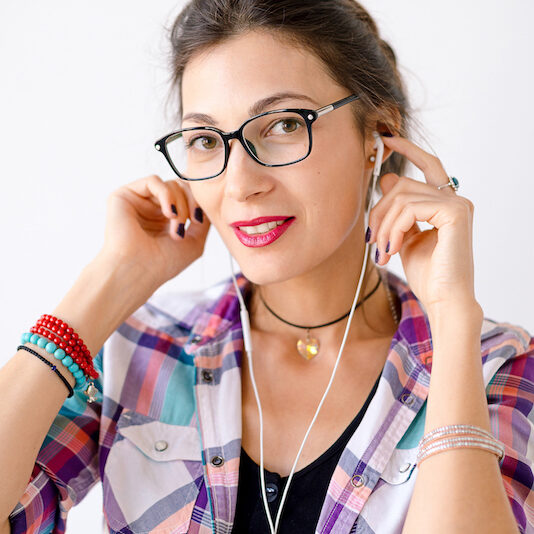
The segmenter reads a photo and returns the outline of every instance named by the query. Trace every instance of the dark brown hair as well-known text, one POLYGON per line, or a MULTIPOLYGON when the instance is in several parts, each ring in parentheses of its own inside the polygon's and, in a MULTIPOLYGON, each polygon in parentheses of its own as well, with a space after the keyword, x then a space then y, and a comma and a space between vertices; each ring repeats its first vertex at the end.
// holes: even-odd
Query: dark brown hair
MULTIPOLYGON (((181 85, 183 73, 186 65, 193 55, 237 35, 254 30, 270 31, 294 42, 296 46, 303 46, 320 58, 334 81, 361 97, 353 104, 356 114, 356 120, 363 137, 379 121, 384 131, 395 131, 403 135, 407 134, 409 117, 408 104, 402 81, 397 69, 395 54, 389 45, 380 38, 375 22, 364 8, 355 0, 190 0, 175 20, 170 31, 172 76, 170 97, 177 96, 178 120, 181 116, 181 85)), ((402 174, 406 162, 400 154, 394 153, 382 166, 382 173, 391 172, 402 174)))

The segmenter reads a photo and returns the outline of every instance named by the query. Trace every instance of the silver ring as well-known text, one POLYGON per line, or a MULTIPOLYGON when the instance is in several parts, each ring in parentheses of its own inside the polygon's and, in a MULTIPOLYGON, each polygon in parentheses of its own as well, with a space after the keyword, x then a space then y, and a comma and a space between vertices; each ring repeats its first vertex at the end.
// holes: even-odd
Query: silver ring
POLYGON ((450 186, 455 192, 459 189, 459 182, 457 178, 451 176, 446 184, 443 184, 437 187, 438 190, 445 188, 450 186))

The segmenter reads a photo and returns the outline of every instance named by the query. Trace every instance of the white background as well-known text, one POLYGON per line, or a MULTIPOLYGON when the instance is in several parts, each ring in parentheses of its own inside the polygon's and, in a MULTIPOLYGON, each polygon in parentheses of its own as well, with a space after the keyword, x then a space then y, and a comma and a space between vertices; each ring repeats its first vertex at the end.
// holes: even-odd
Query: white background
MULTIPOLYGON (((51 311, 102 245, 106 196, 119 185, 155 172, 165 179, 174 177, 152 143, 170 129, 170 113, 166 117, 163 104, 168 85, 167 52, 164 29, 184 3, 167 0, 149 2, 137 0, 91 1, 54 0, 48 2, 4 0, 0 4, 0 137, 2 262, 0 279, 3 310, 0 331, 3 349, 0 365, 11 358, 20 336, 43 313, 51 311)), ((426 138, 452 174, 461 179, 460 193, 475 203, 474 240, 476 295, 488 317, 521 325, 534 332, 532 267, 534 262, 532 208, 534 194, 532 156, 534 114, 532 104, 534 33, 530 27, 534 16, 534 3, 525 0, 489 1, 370 0, 365 3, 396 52, 426 138)), ((204 257, 167 285, 178 287, 203 287, 226 276, 223 245, 212 231, 204 257)), ((69 516, 69 533, 94 533, 101 529, 101 493, 98 487, 69 516)), ((401 262, 394 256, 390 268, 402 275, 401 262)))

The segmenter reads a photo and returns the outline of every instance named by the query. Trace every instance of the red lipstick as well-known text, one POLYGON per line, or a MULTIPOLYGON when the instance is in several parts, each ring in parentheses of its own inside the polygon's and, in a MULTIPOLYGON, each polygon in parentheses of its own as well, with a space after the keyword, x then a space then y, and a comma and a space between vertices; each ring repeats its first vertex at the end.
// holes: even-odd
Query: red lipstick
POLYGON ((237 237, 242 244, 249 247, 262 247, 270 244, 277 240, 289 227, 295 220, 295 218, 291 216, 267 216, 257 218, 247 221, 237 221, 230 224, 232 226, 237 237), (248 226, 255 226, 271 222, 279 222, 284 221, 283 223, 270 230, 263 233, 255 234, 249 234, 239 229, 239 227, 248 226))

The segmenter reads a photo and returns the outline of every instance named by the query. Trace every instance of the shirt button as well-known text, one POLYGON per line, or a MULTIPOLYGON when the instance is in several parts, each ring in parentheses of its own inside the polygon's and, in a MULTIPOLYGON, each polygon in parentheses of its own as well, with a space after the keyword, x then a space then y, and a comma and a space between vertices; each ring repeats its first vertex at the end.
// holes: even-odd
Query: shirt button
POLYGON ((221 467, 224 463, 224 458, 221 456, 217 455, 211 458, 211 464, 215 467, 221 467))
POLYGON ((403 473, 407 471, 411 466, 411 463, 404 463, 399 469, 400 472, 403 473))
POLYGON ((204 381, 205 382, 209 383, 213 381, 213 372, 210 370, 205 370, 202 370, 202 378, 204 381))
POLYGON ((156 442, 154 446, 155 450, 159 452, 165 451, 168 447, 168 442, 164 440, 160 440, 156 442))
POLYGON ((414 404, 415 399, 413 395, 404 393, 401 397, 401 403, 402 401, 405 405, 410 406, 414 404))
POLYGON ((266 490, 267 500, 268 502, 272 502, 277 498, 278 494, 278 488, 276 484, 272 483, 267 483, 266 486, 266 490))
POLYGON ((368 478, 364 475, 355 475, 351 478, 351 482, 354 487, 359 487, 363 486, 366 482, 368 478))

